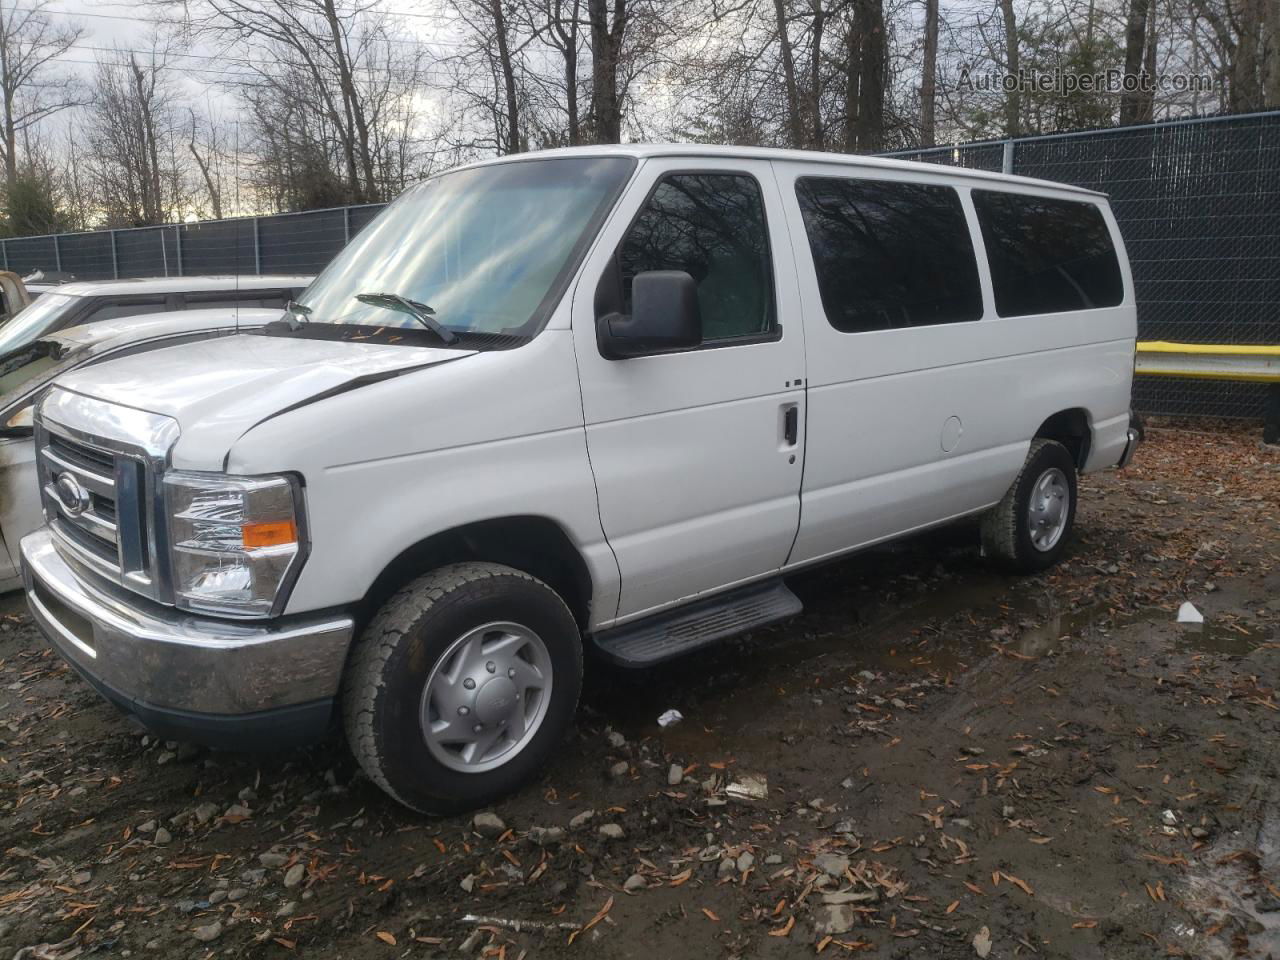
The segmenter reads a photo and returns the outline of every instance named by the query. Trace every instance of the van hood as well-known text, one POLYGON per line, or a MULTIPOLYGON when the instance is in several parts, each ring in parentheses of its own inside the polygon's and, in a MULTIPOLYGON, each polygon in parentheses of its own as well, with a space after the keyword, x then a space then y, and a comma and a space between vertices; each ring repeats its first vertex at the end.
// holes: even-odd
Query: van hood
POLYGON ((254 426, 288 410, 369 383, 473 355, 477 351, 292 338, 243 335, 193 343, 142 353, 81 368, 58 379, 58 387, 94 398, 170 417, 177 421, 182 432, 171 457, 174 467, 190 469, 221 469, 233 444, 254 426))

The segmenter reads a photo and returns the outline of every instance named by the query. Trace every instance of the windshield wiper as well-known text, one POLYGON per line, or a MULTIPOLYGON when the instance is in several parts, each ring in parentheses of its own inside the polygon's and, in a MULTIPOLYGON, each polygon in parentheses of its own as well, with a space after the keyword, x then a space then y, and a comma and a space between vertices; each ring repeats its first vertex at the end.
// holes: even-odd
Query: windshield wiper
POLYGON ((285 319, 292 331, 298 330, 302 324, 309 322, 309 316, 312 311, 310 307, 293 300, 289 300, 285 306, 285 319))
POLYGON ((428 305, 393 293, 385 293, 357 294, 355 297, 359 302, 409 314, 419 321, 421 325, 434 333, 448 346, 458 342, 458 336, 434 319, 434 309, 428 305))

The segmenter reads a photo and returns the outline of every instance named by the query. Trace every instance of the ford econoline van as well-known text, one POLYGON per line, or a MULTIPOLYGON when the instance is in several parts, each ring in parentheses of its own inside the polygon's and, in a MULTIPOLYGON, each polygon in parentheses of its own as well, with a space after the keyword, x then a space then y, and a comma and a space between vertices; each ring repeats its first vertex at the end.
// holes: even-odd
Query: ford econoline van
POLYGON ((460 167, 407 190, 348 246, 281 318, 257 334, 210 340, 87 367, 60 378, 36 415, 39 481, 48 525, 22 541, 25 587, 34 616, 56 649, 104 695, 163 735, 234 748, 282 745, 323 735, 338 720, 360 765, 392 797, 421 812, 479 805, 529 779, 556 749, 576 711, 585 647, 639 668, 799 612, 787 574, 956 518, 979 515, 986 554, 1013 571, 1036 572, 1053 564, 1070 544, 1079 474, 1125 464, 1138 440, 1128 410, 1135 348, 1134 291, 1119 232, 1104 195, 1059 184, 890 160, 784 151, 693 146, 616 146, 536 153, 460 167))

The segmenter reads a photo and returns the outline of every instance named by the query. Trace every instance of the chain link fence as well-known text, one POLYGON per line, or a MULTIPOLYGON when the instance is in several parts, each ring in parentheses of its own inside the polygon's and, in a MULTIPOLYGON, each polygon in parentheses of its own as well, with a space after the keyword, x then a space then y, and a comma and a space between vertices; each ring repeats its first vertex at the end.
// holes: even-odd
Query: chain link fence
MULTIPOLYGON (((1107 193, 1125 240, 1135 282, 1139 339, 1214 344, 1280 344, 1280 111, 1035 137, 895 153, 894 157, 1011 173, 1078 185, 1107 193)), ((1135 405, 1143 412, 1257 418, 1262 417, 1267 387, 1262 384, 1141 376, 1134 382, 1135 405)))
POLYGON ((25 276, 36 271, 56 271, 83 280, 173 276, 244 274, 312 274, 320 271, 339 250, 382 209, 381 203, 268 216, 0 240, 0 266, 25 276))
MULTIPOLYGON (((1280 343, 1280 111, 940 147, 891 154, 900 158, 1017 174, 1085 186, 1108 193, 1125 239, 1135 280, 1140 338, 1231 344, 1280 343)), ((382 207, 367 205, 262 217, 0 240, 0 264, 21 274, 54 269, 84 279, 211 274, 313 273, 319 271, 382 207)), ((1264 385, 1218 381, 1142 377, 1135 383, 1135 405, 1144 412, 1257 418, 1263 415, 1264 385)))

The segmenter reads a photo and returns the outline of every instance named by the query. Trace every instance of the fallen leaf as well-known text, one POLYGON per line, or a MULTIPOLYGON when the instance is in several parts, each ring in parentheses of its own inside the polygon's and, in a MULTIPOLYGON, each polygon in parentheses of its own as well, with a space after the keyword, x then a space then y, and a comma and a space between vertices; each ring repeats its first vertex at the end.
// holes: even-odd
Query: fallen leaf
POLYGON ((784 926, 769 931, 768 935, 775 937, 787 937, 795 925, 795 916, 791 915, 784 926))
POLYGON ((980 958, 985 958, 989 956, 992 946, 992 940, 988 927, 984 926, 972 937, 972 945, 976 954, 980 958))
POLYGON ((1016 876, 1002 872, 1001 876, 1008 881, 1018 887, 1029 896, 1034 896, 1034 891, 1028 884, 1016 876))
POLYGON ((950 914, 954 912, 958 907, 960 902, 959 900, 955 900, 946 907, 944 911, 945 914, 950 914))
POLYGON ((601 908, 588 923, 578 930, 572 932, 567 940, 570 946, 578 936, 589 930, 601 921, 613 907, 614 903, 614 899, 611 895, 601 908))
POLYGON ((714 922, 719 922, 720 918, 711 910, 707 908, 702 908, 702 911, 706 917, 710 920, 714 922))
POLYGON ((393 946, 397 946, 397 941, 394 935, 389 932, 383 931, 376 932, 376 938, 387 944, 393 946))

